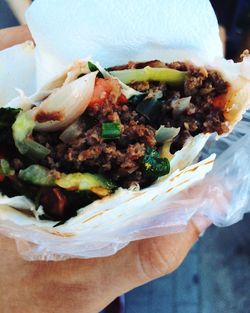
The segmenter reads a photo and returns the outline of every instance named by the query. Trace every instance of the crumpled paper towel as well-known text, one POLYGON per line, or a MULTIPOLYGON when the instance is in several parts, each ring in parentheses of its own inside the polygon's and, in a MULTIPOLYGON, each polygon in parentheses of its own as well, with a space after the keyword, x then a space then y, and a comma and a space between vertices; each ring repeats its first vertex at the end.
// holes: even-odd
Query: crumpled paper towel
POLYGON ((90 56, 104 67, 126 63, 130 60, 144 60, 159 59, 168 62, 168 54, 167 49, 182 49, 194 51, 209 61, 222 55, 222 46, 219 36, 217 20, 211 5, 208 0, 150 0, 124 0, 120 1, 108 0, 76 0, 72 1, 50 0, 36 0, 27 12, 26 17, 30 29, 37 46, 36 50, 38 69, 38 85, 40 86, 62 70, 74 60, 78 58, 85 58, 90 56))

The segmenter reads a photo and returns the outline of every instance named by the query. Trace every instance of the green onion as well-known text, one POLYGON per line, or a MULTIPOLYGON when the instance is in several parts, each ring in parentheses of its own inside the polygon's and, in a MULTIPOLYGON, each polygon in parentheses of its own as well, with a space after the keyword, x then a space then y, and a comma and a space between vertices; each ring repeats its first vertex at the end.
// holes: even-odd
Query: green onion
POLYGON ((122 81, 123 83, 128 84, 134 81, 140 82, 147 81, 158 81, 165 82, 170 85, 176 86, 183 84, 185 80, 186 76, 186 72, 173 69, 169 68, 152 68, 148 66, 142 69, 132 69, 115 71, 111 71, 110 74, 116 77, 122 81))
POLYGON ((15 174, 14 170, 10 167, 10 165, 8 161, 4 159, 1 159, 0 162, 0 174, 2 174, 6 176, 11 176, 15 174))
POLYGON ((121 125, 118 123, 113 122, 109 123, 103 123, 102 126, 102 138, 105 139, 118 139, 120 137, 121 133, 121 125))

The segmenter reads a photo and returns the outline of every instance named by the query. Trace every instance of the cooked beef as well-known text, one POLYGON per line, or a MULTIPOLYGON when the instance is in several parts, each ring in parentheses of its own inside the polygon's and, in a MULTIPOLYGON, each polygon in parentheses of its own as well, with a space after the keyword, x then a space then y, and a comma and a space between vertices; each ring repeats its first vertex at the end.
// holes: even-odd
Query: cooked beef
POLYGON ((101 105, 91 105, 80 119, 81 135, 69 144, 62 143, 58 138, 59 134, 54 135, 42 133, 34 133, 35 140, 46 145, 51 151, 50 155, 41 163, 49 168, 67 172, 74 172, 79 171, 84 172, 101 173, 110 178, 115 182, 125 187, 129 187, 131 182, 140 184, 144 181, 143 174, 140 169, 141 165, 141 160, 145 153, 147 147, 156 147, 155 133, 155 129, 146 122, 145 118, 139 115, 133 108, 128 105, 123 97, 122 102, 118 101, 110 101, 110 99, 105 100, 101 105), (106 122, 119 122, 121 126, 121 137, 115 140, 106 140, 102 138, 101 130, 102 124, 106 122))
POLYGON ((176 151, 181 150, 184 144, 189 137, 191 137, 191 135, 189 131, 187 130, 182 130, 177 136, 172 143, 170 149, 170 153, 174 154, 176 151))
POLYGON ((191 64, 186 62, 182 62, 176 61, 177 62, 173 62, 168 64, 166 62, 166 66, 170 68, 182 71, 187 71, 188 69, 191 64))
MULTIPOLYGON (((159 100, 160 106, 157 107, 158 110, 156 115, 152 117, 151 121, 156 129, 162 125, 169 127, 181 127, 181 132, 172 145, 171 150, 173 153, 182 148, 184 142, 183 138, 187 139, 187 136, 194 136, 200 133, 211 133, 216 132, 220 135, 228 131, 228 126, 224 116, 223 107, 218 107, 213 104, 215 97, 221 97, 227 93, 229 85, 223 79, 220 74, 213 70, 208 70, 202 67, 198 68, 191 64, 187 64, 180 62, 175 62, 167 65, 170 68, 187 71, 187 77, 185 81, 184 88, 181 88, 177 91, 163 83, 151 82, 134 82, 129 85, 140 92, 146 92, 152 96, 153 96, 161 90, 164 96, 159 100), (189 106, 183 112, 179 113, 174 110, 172 106, 173 102, 184 97, 187 97, 191 95, 191 100, 189 106)), ((154 62, 150 66, 154 67, 154 62)))
POLYGON ((147 184, 147 179, 144 175, 141 166, 141 162, 147 147, 158 148, 155 138, 155 132, 162 125, 169 127, 180 127, 181 131, 171 145, 171 152, 174 153, 182 148, 187 138, 201 133, 214 132, 221 134, 228 130, 224 116, 223 108, 214 105, 213 101, 218 96, 223 96, 228 91, 228 85, 216 71, 196 67, 189 63, 177 62, 166 64, 154 59, 154 61, 139 63, 131 62, 127 65, 110 68, 110 70, 118 70, 148 67, 167 67, 188 72, 184 86, 175 88, 163 83, 151 81, 147 82, 132 82, 130 87, 147 94, 147 99, 156 95, 159 102, 156 114, 149 120, 136 111, 136 104, 129 103, 121 92, 121 88, 115 79, 97 79, 94 95, 88 108, 79 121, 80 130, 72 142, 66 144, 60 141, 58 133, 50 134, 34 133, 35 140, 47 146, 51 151, 50 155, 41 163, 49 168, 65 172, 74 172, 79 171, 84 172, 101 173, 110 178, 120 186, 128 187, 132 184, 139 184, 143 186, 147 184), (121 134, 119 138, 110 140, 102 139, 102 124, 108 122, 116 122, 121 124, 121 134), (192 97, 190 103, 184 111, 178 112, 173 105, 174 101, 188 96, 192 97))
POLYGON ((139 69, 143 68, 147 66, 159 68, 162 67, 166 67, 166 65, 162 62, 158 60, 151 60, 153 61, 143 62, 135 62, 131 61, 127 64, 118 66, 110 67, 106 70, 111 71, 117 70, 134 69, 139 69))
POLYGON ((211 70, 207 70, 204 68, 200 68, 190 67, 188 71, 188 76, 185 82, 184 87, 185 95, 190 96, 195 96, 197 97, 198 95, 203 96, 209 95, 211 97, 221 94, 226 93, 228 86, 228 85, 216 71, 211 70))

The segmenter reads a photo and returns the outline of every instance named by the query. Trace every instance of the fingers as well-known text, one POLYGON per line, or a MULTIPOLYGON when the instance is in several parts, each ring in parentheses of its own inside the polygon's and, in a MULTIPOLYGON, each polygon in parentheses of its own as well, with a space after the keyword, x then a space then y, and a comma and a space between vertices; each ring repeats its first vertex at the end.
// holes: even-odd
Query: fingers
POLYGON ((172 234, 166 236, 155 238, 149 239, 144 242, 140 242, 139 245, 140 265, 142 270, 142 274, 144 273, 144 282, 151 280, 170 273, 177 269, 183 261, 187 254, 190 250, 199 237, 200 233, 191 221, 188 225, 185 231, 180 233, 172 234))
POLYGON ((39 299, 44 299, 40 304, 41 310, 36 312, 43 312, 43 307, 55 307, 60 308, 61 302, 61 294, 63 291, 64 297, 64 307, 69 308, 64 312, 78 312, 80 308, 85 307, 85 312, 97 312, 107 305, 115 298, 123 293, 154 279, 167 274, 175 270, 182 262, 189 251, 200 235, 200 230, 194 222, 191 222, 184 232, 133 242, 113 256, 105 258, 90 259, 84 260, 71 260, 60 262, 26 262, 20 258, 16 251, 13 241, 5 238, 0 239, 0 245, 1 251, 5 256, 0 263, 0 275, 8 291, 7 293, 0 289, 3 298, 4 294, 7 298, 2 300, 3 305, 7 300, 5 299, 13 297, 19 302, 19 307, 25 307, 25 303, 29 303, 32 312, 33 307, 29 302, 36 303, 35 299, 39 296, 39 299), (48 286, 53 286, 53 294, 48 290, 48 286), (25 281, 26 290, 21 288, 25 281), (13 288, 13 280, 15 283, 16 288, 13 288))
POLYGON ((30 40, 33 38, 32 37, 28 28, 26 25, 22 25, 24 26, 20 26, 2 29, 0 31, 0 50, 2 50, 10 47, 16 44, 22 43, 28 40, 30 40))
POLYGON ((120 279, 113 278, 113 286, 124 288, 120 293, 124 292, 146 283, 147 282, 172 272, 178 268, 194 244, 200 236, 200 232, 205 230, 204 229, 200 230, 194 222, 190 222, 184 232, 172 234, 165 236, 148 239, 135 242, 131 244, 116 255, 116 262, 113 266, 113 271, 117 271, 117 276, 120 279), (119 264, 119 268, 115 266, 119 264))

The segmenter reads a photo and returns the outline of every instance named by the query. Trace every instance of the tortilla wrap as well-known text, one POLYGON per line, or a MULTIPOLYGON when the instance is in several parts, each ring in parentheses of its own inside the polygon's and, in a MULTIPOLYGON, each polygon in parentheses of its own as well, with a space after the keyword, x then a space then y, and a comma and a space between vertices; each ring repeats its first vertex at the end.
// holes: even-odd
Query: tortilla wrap
MULTIPOLYGON (((200 134, 196 136, 189 138, 185 143, 182 149, 176 152, 171 159, 171 170, 169 174, 159 178, 151 187, 145 188, 140 191, 131 189, 132 190, 118 189, 115 194, 94 202, 87 207, 78 210, 77 216, 72 218, 62 226, 58 226, 57 230, 51 232, 61 235, 65 229, 73 231, 77 230, 68 225, 73 225, 84 216, 88 216, 87 212, 91 212, 89 217, 91 221, 94 214, 95 217, 96 209, 92 213, 92 208, 97 208, 98 216, 102 213, 102 207, 107 207, 111 206, 120 212, 120 207, 128 201, 133 201, 133 207, 136 208, 136 202, 141 209, 144 200, 156 197, 152 192, 152 190, 158 191, 159 197, 164 199, 164 192, 161 196, 160 190, 166 190, 165 186, 170 184, 170 193, 166 195, 166 199, 179 190, 186 188, 199 179, 202 179, 209 170, 211 170, 213 157, 209 160, 192 167, 200 170, 202 174, 191 176, 193 172, 186 167, 193 163, 209 138, 209 134, 200 134), (176 183, 173 177, 182 177, 182 173, 189 173, 190 179, 176 183), (209 164, 209 166, 204 166, 204 164, 209 164), (178 188, 181 184, 181 189, 178 188), (182 169, 184 171, 179 173, 182 169)), ((250 97, 250 80, 249 73, 250 63, 249 58, 247 55, 241 63, 236 63, 219 59, 215 60, 214 65, 205 63, 206 68, 211 69, 216 69, 230 84, 229 90, 226 103, 226 116, 230 131, 241 118, 245 111, 249 107, 250 97)), ((25 111, 29 109, 43 100, 49 98, 53 93, 76 81, 80 74, 92 75, 88 67, 88 60, 78 60, 61 74, 41 88, 41 90, 30 96, 21 95, 15 98, 3 107, 21 108, 25 111)), ((0 204, 5 205, 4 213, 7 205, 20 210, 31 210, 37 218, 39 214, 35 209, 34 203, 23 196, 9 198, 3 195, 0 199, 0 204)), ((57 223, 52 222, 36 221, 34 217, 25 215, 28 211, 16 212, 19 217, 23 216, 25 221, 37 227, 41 227, 47 231, 57 223)), ((135 90, 121 83, 123 92, 128 98, 135 93, 135 90)), ((176 54, 174 53, 172 58, 168 57, 169 62, 176 61, 176 55, 178 55, 178 61, 182 60, 187 61, 182 54, 181 50, 176 54)), ((204 65, 203 61, 194 55, 191 58, 193 64, 199 66, 204 65)), ((103 69, 97 62, 96 65, 100 70, 104 76, 109 77, 109 73, 103 69)), ((152 209, 157 207, 156 203, 152 202, 152 209)), ((81 227, 86 227, 81 226, 79 231, 84 231, 81 227)))
MULTIPOLYGON (((86 7, 91 4, 82 0, 62 5, 61 1, 36 0, 27 14, 27 20, 36 43, 37 81, 39 92, 34 93, 34 88, 28 89, 20 84, 27 72, 20 64, 12 69, 12 57, 5 59, 5 66, 15 73, 18 80, 10 87, 23 88, 26 94, 9 102, 8 106, 15 107, 22 105, 28 108, 30 104, 51 94, 52 90, 61 86, 67 77, 68 70, 53 80, 49 79, 59 72, 74 59, 91 54, 105 66, 112 66, 129 60, 146 61, 154 56, 167 62, 188 60, 199 66, 205 65, 218 70, 233 87, 234 91, 227 105, 228 109, 229 132, 233 128, 249 105, 249 59, 245 58, 243 62, 238 64, 213 57, 222 55, 222 49, 218 34, 218 25, 209 1, 195 1, 191 6, 188 0, 177 1, 174 6, 168 0, 160 1, 159 8, 150 0, 144 6, 149 14, 142 10, 140 1, 115 2, 111 1, 92 1, 91 6, 96 14, 86 14, 86 7), (62 24, 66 25, 64 36, 57 36, 62 24), (106 26, 100 39, 100 30, 104 24, 106 26), (184 50, 172 50, 168 48, 188 48, 184 50), (48 18, 45 26, 44 22, 44 13, 48 18), (208 59, 201 59, 200 55, 205 55, 208 59), (79 41, 79 30, 83 39, 79 41), (194 15, 194 9, 200 13, 194 15), (131 22, 138 27, 131 27, 131 22), (198 53, 199 57, 195 55, 194 50, 198 53), (65 16, 65 9, 69 13, 65 16)), ((185 198, 178 214, 171 214, 173 196, 200 180, 211 170, 214 156, 197 164, 191 165, 206 142, 208 135, 199 134, 188 141, 181 150, 177 151, 171 161, 171 171, 169 176, 161 178, 150 187, 140 190, 119 189, 115 194, 97 201, 78 211, 78 215, 70 219, 64 224, 53 228, 55 221, 38 221, 30 212, 37 214, 34 204, 25 197, 19 196, 12 199, 2 196, 0 200, 0 232, 8 236, 21 240, 18 244, 25 257, 31 259, 56 259, 74 257, 91 257, 109 255, 124 247, 129 241, 179 230, 192 216, 185 198), (137 222, 141 225, 142 217, 153 216, 161 211, 168 220, 167 227, 157 221, 145 226, 144 235, 136 233, 137 228, 130 226, 137 222), (151 225, 154 232, 147 231, 151 225), (156 231, 162 228, 164 232, 156 231)), ((0 94, 8 94, 3 105, 14 96, 13 91, 3 78, 0 85, 0 94)), ((28 75, 31 82, 35 81, 34 75, 28 75)), ((34 63, 34 53, 29 60, 34 63)), ((0 52, 0 66, 2 61, 0 52)))

